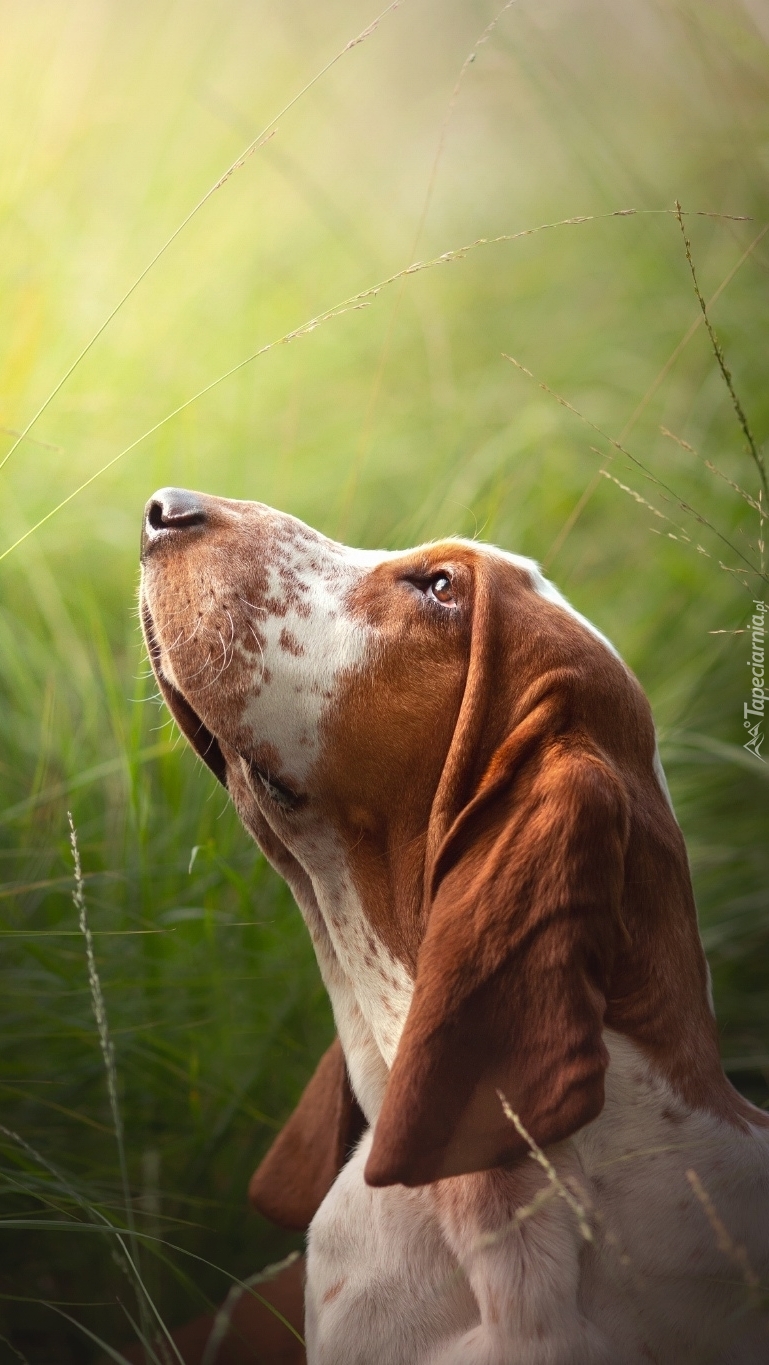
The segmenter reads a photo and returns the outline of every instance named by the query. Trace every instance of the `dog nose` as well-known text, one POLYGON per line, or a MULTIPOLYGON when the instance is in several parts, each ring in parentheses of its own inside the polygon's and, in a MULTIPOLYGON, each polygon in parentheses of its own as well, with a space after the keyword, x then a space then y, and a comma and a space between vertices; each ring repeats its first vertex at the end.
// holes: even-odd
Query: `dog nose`
POLYGON ((198 494, 184 489, 169 487, 158 490, 146 504, 143 533, 143 543, 146 544, 170 532, 204 525, 207 519, 202 500, 198 494))

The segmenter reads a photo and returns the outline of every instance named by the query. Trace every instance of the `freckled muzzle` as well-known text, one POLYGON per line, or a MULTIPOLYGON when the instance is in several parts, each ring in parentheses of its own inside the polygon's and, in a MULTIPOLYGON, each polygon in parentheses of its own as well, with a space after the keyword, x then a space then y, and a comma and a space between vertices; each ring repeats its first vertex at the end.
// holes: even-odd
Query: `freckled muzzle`
POLYGON ((363 635, 345 609, 345 595, 363 571, 351 552, 292 517, 257 502, 227 500, 179 488, 163 488, 146 504, 142 536, 141 615, 148 651, 163 696, 177 722, 202 759, 226 785, 227 765, 240 759, 276 792, 301 793, 319 753, 321 720, 341 671, 356 663, 363 635))

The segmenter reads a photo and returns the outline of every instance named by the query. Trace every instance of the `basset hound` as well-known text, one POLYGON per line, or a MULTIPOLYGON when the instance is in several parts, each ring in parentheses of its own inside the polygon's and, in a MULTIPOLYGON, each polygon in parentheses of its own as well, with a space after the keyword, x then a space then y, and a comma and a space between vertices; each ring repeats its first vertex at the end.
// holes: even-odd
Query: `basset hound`
POLYGON ((147 504, 143 536, 141 609, 147 648, 163 696, 180 729, 229 793, 247 830, 289 885, 307 923, 339 1035, 251 1183, 255 1204, 281 1224, 308 1227, 305 1328, 309 1365, 763 1365, 769 1360, 765 1289, 769 1264, 769 1118, 735 1092, 721 1069, 715 1021, 684 846, 659 760, 650 709, 638 683, 608 641, 564 600, 532 561, 471 540, 451 539, 404 552, 353 550, 264 505, 163 488, 147 504))

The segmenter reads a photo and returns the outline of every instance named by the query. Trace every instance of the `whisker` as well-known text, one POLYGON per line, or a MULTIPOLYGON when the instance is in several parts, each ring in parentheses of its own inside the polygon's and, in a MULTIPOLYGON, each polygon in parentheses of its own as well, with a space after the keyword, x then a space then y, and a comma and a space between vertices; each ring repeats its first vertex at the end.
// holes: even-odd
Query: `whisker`
POLYGON ((208 668, 213 662, 211 657, 210 650, 205 661, 198 670, 195 671, 187 677, 186 681, 189 682, 196 678, 208 668))
POLYGON ((238 594, 238 600, 255 612, 262 614, 266 616, 268 613, 266 608, 257 606, 238 594))
POLYGON ((261 661, 261 670, 259 680, 259 685, 263 681, 266 668, 266 664, 263 647, 253 627, 250 623, 246 623, 248 628, 253 637, 259 653, 261 661))

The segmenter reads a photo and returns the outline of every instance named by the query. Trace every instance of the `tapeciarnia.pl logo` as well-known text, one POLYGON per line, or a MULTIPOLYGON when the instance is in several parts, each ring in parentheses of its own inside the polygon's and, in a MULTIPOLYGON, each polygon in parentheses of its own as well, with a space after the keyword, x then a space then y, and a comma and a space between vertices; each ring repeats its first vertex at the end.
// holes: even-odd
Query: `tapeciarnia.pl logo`
POLYGON ((757 609, 752 616, 749 631, 752 643, 751 656, 747 661, 751 671, 751 701, 744 703, 744 727, 749 733, 749 737, 743 747, 761 761, 766 762, 760 751, 764 739, 763 726, 767 696, 765 688, 765 649, 764 645, 765 631, 765 617, 768 607, 763 601, 754 600, 753 606, 757 609))

